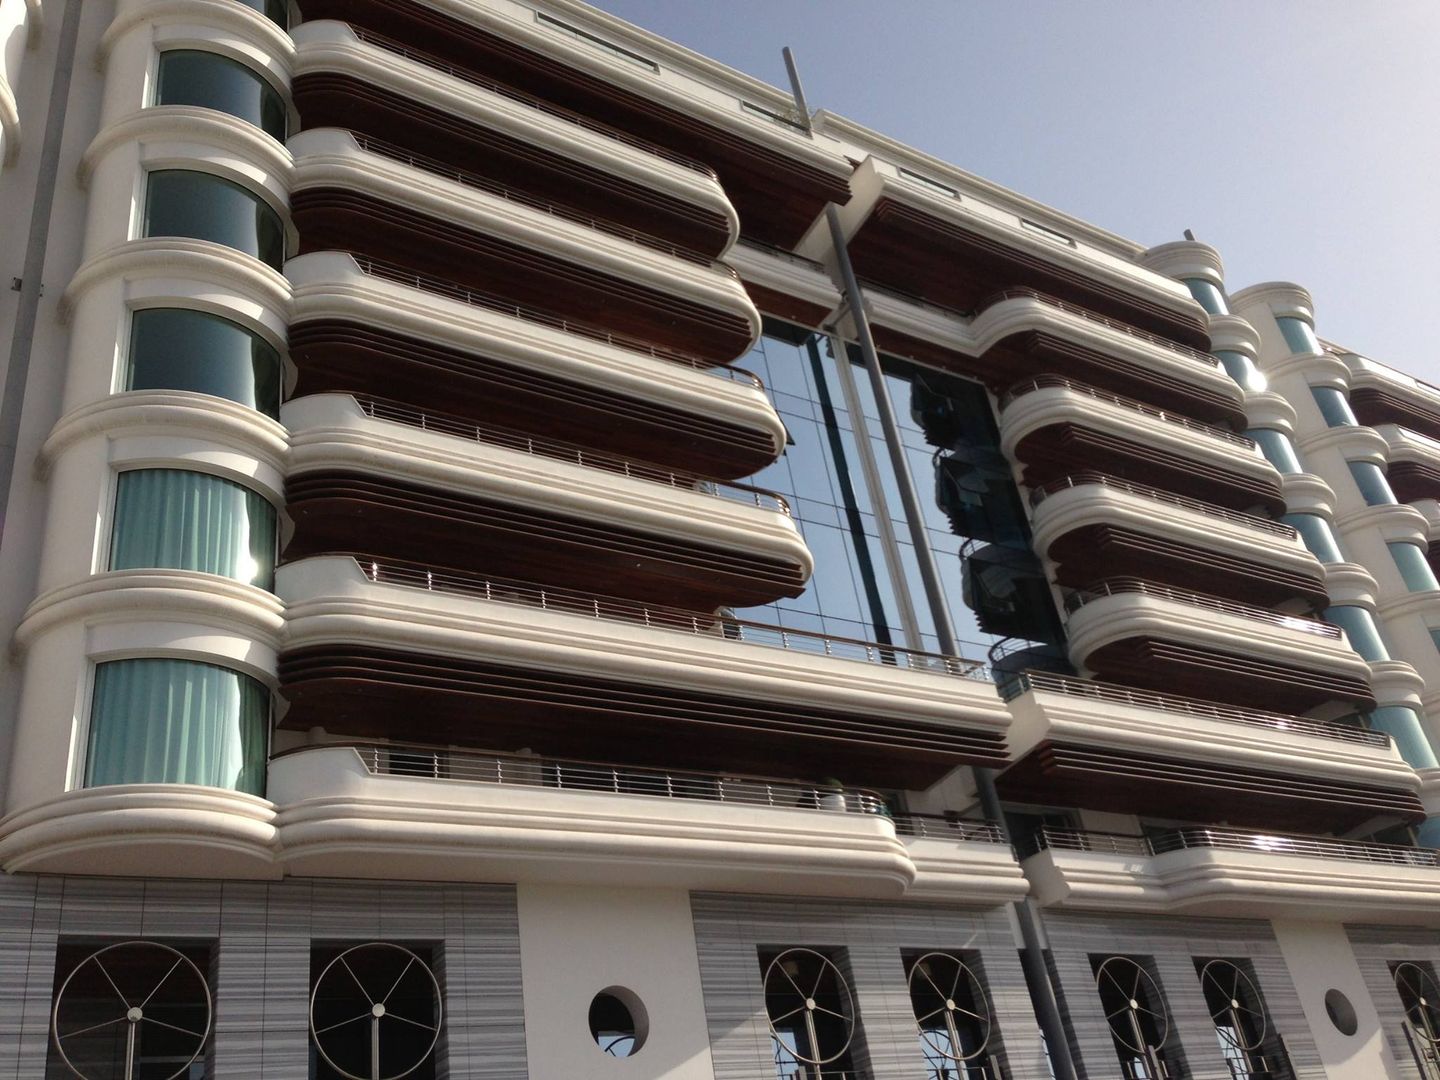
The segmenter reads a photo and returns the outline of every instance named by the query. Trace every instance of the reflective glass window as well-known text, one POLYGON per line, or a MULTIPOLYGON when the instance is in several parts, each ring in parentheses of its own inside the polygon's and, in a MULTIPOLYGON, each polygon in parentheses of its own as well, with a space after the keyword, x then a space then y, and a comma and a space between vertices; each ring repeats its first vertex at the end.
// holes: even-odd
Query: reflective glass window
POLYGON ((145 658, 116 661, 97 665, 92 703, 85 786, 143 783, 179 783, 221 787, 257 795, 264 793, 270 702, 268 690, 253 678, 216 665, 178 659, 145 658))
POLYGON ((1196 300, 1208 314, 1215 315, 1228 314, 1228 306, 1223 293, 1216 285, 1206 279, 1196 278, 1187 278, 1182 280, 1196 300))
POLYGON ((1309 513, 1294 513, 1281 516, 1281 520, 1295 528, 1306 548, 1322 562, 1331 563, 1344 561, 1337 539, 1329 523, 1321 516, 1309 513))
POLYGON ((1262 454, 1282 474, 1299 474, 1303 470, 1292 442, 1286 434, 1277 430, 1264 428, 1249 429, 1245 434, 1256 442, 1262 454))
POLYGON ((216 53, 193 50, 173 50, 160 53, 155 105, 187 105, 209 108, 246 120, 282 142, 286 138, 287 114, 284 99, 271 83, 255 71, 240 62, 216 53))
POLYGON ((1250 392, 1261 392, 1267 388, 1268 382, 1256 366, 1252 358, 1245 354, 1231 350, 1216 350, 1214 354, 1226 372, 1243 389, 1250 392))
POLYGON ((125 385, 126 390, 163 389, 194 391, 236 401, 276 418, 279 412, 282 368, 279 352, 257 335, 228 320, 207 313, 186 309, 153 308, 134 311, 128 370, 125 385))
POLYGON ((1278 316, 1276 321, 1287 344, 1293 354, 1316 354, 1323 351, 1312 326, 1304 319, 1288 316, 1278 316))
POLYGON ((239 0, 239 2, 261 13, 283 28, 288 28, 289 14, 287 0, 239 0))
POLYGON ((1416 544, 1404 542, 1392 542, 1387 545, 1408 590, 1413 592, 1437 590, 1440 586, 1435 574, 1426 557, 1425 549, 1416 544))
POLYGON ((1383 642, 1373 617, 1367 609, 1351 605, 1338 605, 1326 609, 1323 615, 1324 620, 1338 626, 1345 631, 1347 638, 1352 649, 1368 662, 1386 661, 1391 658, 1383 642))
POLYGON ((1334 387, 1312 386, 1311 393, 1329 427, 1354 426, 1358 424, 1345 394, 1334 387))
POLYGON ((263 496, 235 482, 209 474, 185 470, 151 469, 122 472, 119 476, 112 536, 110 568, 115 570, 137 568, 177 568, 221 575, 269 589, 272 585, 276 546, 276 510, 263 496))
POLYGON ((1413 708, 1402 706, 1383 706, 1375 709, 1368 715, 1369 725, 1372 729, 1388 733, 1395 741, 1397 749, 1405 761, 1415 768, 1435 768, 1440 765, 1425 733, 1419 716, 1413 708))
POLYGON ((164 170, 150 173, 147 182, 144 237, 178 236, 212 241, 244 252, 279 270, 284 262, 284 230, 280 216, 266 201, 245 187, 209 173, 187 170, 164 170))
POLYGON ((1357 487, 1367 505, 1375 506, 1396 504, 1397 500, 1382 469, 1373 463, 1360 461, 1349 461, 1348 465, 1357 487))

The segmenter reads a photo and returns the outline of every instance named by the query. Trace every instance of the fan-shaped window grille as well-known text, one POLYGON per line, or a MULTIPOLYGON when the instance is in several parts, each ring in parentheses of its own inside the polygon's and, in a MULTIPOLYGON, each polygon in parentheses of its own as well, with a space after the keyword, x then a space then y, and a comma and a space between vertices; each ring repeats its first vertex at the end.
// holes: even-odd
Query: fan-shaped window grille
POLYGON ((69 967, 55 994, 51 1025, 54 1052, 64 1070, 60 1075, 92 1080, 177 1080, 191 1075, 192 1065, 200 1060, 209 1038, 213 1015, 211 994, 201 966, 208 961, 204 950, 182 950, 154 941, 127 941, 99 947, 61 946, 59 971, 69 967))
POLYGON ((1429 963, 1404 962, 1392 965, 1392 974, 1405 1014, 1406 1035, 1414 1058, 1424 1080, 1440 1080, 1440 987, 1433 968, 1429 963))
POLYGON ((1285 1056, 1270 1035, 1269 1020, 1259 988, 1243 964, 1223 959, 1197 960, 1196 965, 1209 1014, 1214 1025, 1221 1050, 1232 1072, 1238 1076, 1289 1074, 1280 1067, 1285 1056))
POLYGON ((316 1071, 319 1080, 397 1080, 403 1076, 423 1080, 435 1076, 432 1054, 439 1036, 442 1019, 441 988, 427 960, 415 951, 393 943, 373 942, 340 949, 318 950, 312 957, 313 985, 310 1008, 310 1035, 321 1066, 316 1071))
POLYGON ((1126 1080, 1165 1080, 1169 1076, 1162 1053, 1169 1031, 1169 1016, 1159 986, 1141 963, 1129 957, 1113 956, 1093 961, 1097 985, 1102 1007, 1126 1080))
POLYGON ((911 958, 907 964, 909 992, 921 1046, 927 1065, 927 1077, 946 1080, 988 1080, 987 1064, 993 1024, 990 1004, 977 971, 958 956, 944 952, 930 952, 911 958))
POLYGON ((850 988, 842 972, 831 958, 813 949, 797 948, 761 956, 766 1011, 774 1046, 777 1080, 834 1080, 851 1075, 850 1051, 856 1028, 856 1016, 850 988))

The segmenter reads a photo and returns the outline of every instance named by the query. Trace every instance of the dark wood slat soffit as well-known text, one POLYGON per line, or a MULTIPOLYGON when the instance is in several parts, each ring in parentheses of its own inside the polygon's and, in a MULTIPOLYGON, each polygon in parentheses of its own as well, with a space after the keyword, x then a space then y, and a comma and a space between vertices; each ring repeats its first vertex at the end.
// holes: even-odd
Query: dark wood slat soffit
POLYGON ((738 771, 835 776, 850 784, 926 788, 963 763, 1003 764, 1003 737, 990 730, 928 724, 896 716, 859 713, 605 679, 578 673, 520 669, 475 661, 333 644, 283 654, 280 664, 281 693, 291 704, 281 726, 301 730, 320 723, 333 734, 426 741, 499 750, 532 749, 542 754, 609 758, 631 764, 714 769, 718 761, 738 771))
POLYGON ((361 536, 368 551, 376 557, 588 591, 699 610, 758 604, 800 595, 805 585, 802 566, 740 552, 713 548, 631 528, 394 480, 335 471, 292 476, 287 483, 287 510, 296 525, 285 553, 288 560, 352 550, 361 536))
POLYGON ((1298 773, 1278 773, 1192 759, 1182 760, 1103 747, 1043 742, 998 778, 1002 795, 1016 801, 1085 807, 1093 810, 1287 831, 1331 831, 1342 833, 1377 820, 1415 823, 1425 818, 1424 809, 1415 791, 1358 784, 1298 773))
POLYGON ((746 137, 740 124, 734 130, 717 126, 589 74, 411 0, 305 0, 307 19, 335 19, 364 27, 480 75, 494 79, 713 167, 751 236, 785 247, 793 247, 828 202, 846 203, 850 195, 848 180, 746 137))
POLYGON ((1361 387, 1350 391, 1349 398, 1352 410, 1361 424, 1372 426, 1389 423, 1397 425, 1440 440, 1440 408, 1430 408, 1408 397, 1379 388, 1361 387))
POLYGON ((1405 503, 1425 498, 1440 499, 1440 467, 1428 463, 1408 461, 1391 461, 1387 467, 1386 473, 1389 484, 1396 497, 1405 503))

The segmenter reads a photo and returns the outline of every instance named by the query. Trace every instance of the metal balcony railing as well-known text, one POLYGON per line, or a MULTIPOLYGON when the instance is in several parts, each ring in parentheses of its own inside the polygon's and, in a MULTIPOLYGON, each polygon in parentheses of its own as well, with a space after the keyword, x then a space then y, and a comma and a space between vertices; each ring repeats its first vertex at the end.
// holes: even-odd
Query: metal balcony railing
POLYGON ((928 814, 907 813, 893 815, 897 835, 923 839, 936 839, 965 842, 1004 844, 1005 840, 999 825, 992 821, 970 820, 928 814))
POLYGON ((1001 398, 1002 410, 1016 399, 1030 393, 1049 388, 1061 388, 1181 427, 1199 434, 1254 451, 1257 445, 1252 439, 1225 429, 1197 421, 1171 411, 1158 408, 1133 399, 1103 391, 1060 375, 1040 375, 1020 383, 1007 390, 1001 398))
POLYGON ((549 115, 704 175, 714 180, 718 177, 713 168, 696 160, 510 86, 454 65, 443 59, 362 27, 350 25, 351 30, 359 40, 396 54, 549 115))
POLYGON ((787 501, 777 493, 748 485, 712 479, 623 458, 571 444, 535 438, 522 432, 379 399, 356 396, 356 400, 363 412, 369 417, 512 449, 528 454, 653 482, 680 490, 697 492, 789 515, 791 511, 787 501))
POLYGON ((763 384, 757 375, 742 368, 717 364, 681 351, 612 332, 598 327, 471 289, 454 282, 419 273, 354 252, 346 252, 366 275, 384 279, 540 325, 689 367, 715 377, 748 384, 763 391, 763 384))
POLYGON ((1093 471, 1081 471, 1057 479, 1033 489, 1030 495, 1031 506, 1037 506, 1049 496, 1066 489, 1090 485, 1101 485, 1151 500, 1186 509, 1210 517, 1295 540, 1297 533, 1293 527, 1283 522, 1230 510, 1213 504, 1093 471))
POLYGON ((879 283, 867 278, 862 277, 858 279, 865 293, 875 293, 896 299, 916 307, 931 310, 944 315, 967 320, 973 318, 975 312, 946 305, 893 285, 879 283))
POLYGON ((351 130, 351 135, 361 149, 408 165, 517 204, 672 256, 716 271, 738 280, 738 274, 732 267, 695 251, 673 244, 658 237, 548 201, 438 159, 414 153, 403 147, 351 130))
POLYGON ((289 754, 335 746, 352 747, 372 775, 544 788, 560 790, 692 800, 787 809, 806 809, 880 816, 885 812, 884 798, 871 790, 765 777, 645 768, 586 761, 483 753, 414 744, 340 743, 294 748, 289 754))
POLYGON ((740 246, 760 251, 772 256, 822 273, 826 272, 823 263, 782 247, 749 236, 741 235, 737 241, 740 246))
POLYGON ((1283 614, 1210 596, 1190 592, 1131 578, 1116 578, 1106 580, 1072 592, 1066 599, 1065 610, 1072 613, 1089 603, 1107 596, 1127 594, 1142 594, 1239 617, 1267 623, 1271 625, 1331 639, 1339 640, 1342 634, 1340 627, 1309 617, 1283 614))
POLYGON ((638 602, 444 570, 436 570, 380 562, 363 555, 352 555, 366 577, 373 582, 470 596, 576 616, 617 621, 748 644, 983 681, 991 679, 987 667, 979 661, 807 631, 796 630, 717 614, 642 604, 638 602))
POLYGON ((1165 830, 1146 836, 1084 831, 1043 826, 1034 835, 1035 850, 1047 849, 1104 853, 1128 856, 1149 856, 1190 849, 1219 849, 1290 856, 1440 869, 1440 850, 1335 838, 1266 833, 1219 826, 1189 826, 1165 830))
POLYGON ((1236 723, 1379 748, 1390 746, 1392 739, 1387 733, 1350 725, 1252 709, 1246 709, 1041 671, 1027 671, 1006 679, 1001 695, 1010 700, 1032 689, 1047 693, 1057 693, 1121 705, 1133 706, 1186 716, 1236 723))
POLYGON ((1104 316, 1037 290, 1026 287, 1011 287, 990 295, 977 306, 977 310, 982 312, 991 305, 1010 299, 1032 299, 1079 317, 1105 326, 1110 329, 1158 346, 1210 367, 1218 367, 1218 360, 1212 355, 1122 322, 1104 316))

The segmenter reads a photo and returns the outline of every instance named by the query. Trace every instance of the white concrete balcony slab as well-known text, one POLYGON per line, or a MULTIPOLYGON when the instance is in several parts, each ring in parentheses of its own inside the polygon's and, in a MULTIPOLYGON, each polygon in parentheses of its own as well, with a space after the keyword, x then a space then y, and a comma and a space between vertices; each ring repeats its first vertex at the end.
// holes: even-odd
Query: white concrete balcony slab
POLYGON ((292 321, 344 319, 429 341, 689 413, 766 433, 777 456, 785 444, 785 429, 757 377, 736 368, 709 365, 534 312, 519 306, 498 304, 458 286, 420 276, 393 272, 382 266, 339 252, 316 252, 288 260, 285 270, 294 292, 292 321))
POLYGON ((1352 393, 1357 390, 1375 390, 1387 392, 1395 397, 1408 401, 1423 411, 1433 413, 1440 413, 1440 388, 1405 372, 1357 354, 1349 353, 1339 357, 1348 371, 1349 386, 1352 393))
POLYGON ((1022 867, 1041 905, 1073 909, 1231 916, 1242 910, 1250 917, 1314 919, 1440 926, 1440 851, 1320 837, 1277 835, 1218 827, 1188 827, 1151 838, 1047 829, 1039 839, 1041 849, 1023 860, 1022 867))
POLYGON ((1440 441, 1396 424, 1380 424, 1373 429, 1386 443, 1387 455, 1390 462, 1414 462, 1440 468, 1440 441))
POLYGON ((312 73, 344 74, 407 98, 633 183, 722 215, 729 222, 731 243, 739 236, 739 219, 716 176, 706 168, 592 123, 472 74, 454 69, 445 70, 404 53, 403 47, 385 47, 375 34, 365 40, 348 24, 321 19, 301 24, 292 30, 296 45, 294 72, 296 78, 312 73))
POLYGON ((692 253, 662 240, 566 209, 443 162, 426 158, 384 141, 335 128, 306 130, 291 138, 288 145, 294 159, 293 194, 316 188, 344 188, 444 221, 448 228, 487 235, 611 278, 648 289, 748 323, 754 338, 760 334, 760 317, 733 268, 692 253))
POLYGON ((783 499, 760 489, 711 481, 532 438, 519 433, 366 399, 364 404, 350 395, 318 394, 291 400, 282 408, 282 420, 290 433, 292 473, 357 470, 572 517, 754 555, 798 566, 807 578, 814 564, 783 499))

